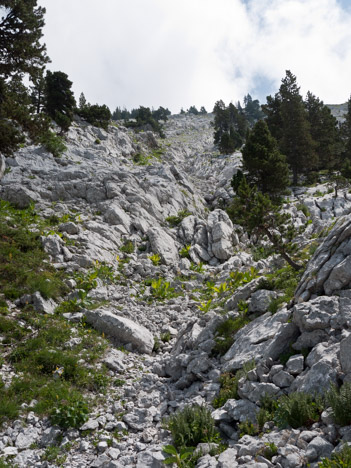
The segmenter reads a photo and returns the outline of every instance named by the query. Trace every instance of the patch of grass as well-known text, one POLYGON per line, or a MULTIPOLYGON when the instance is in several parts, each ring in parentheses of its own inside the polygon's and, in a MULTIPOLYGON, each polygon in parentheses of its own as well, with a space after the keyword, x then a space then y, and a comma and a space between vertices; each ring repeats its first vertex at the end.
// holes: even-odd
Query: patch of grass
POLYGON ((133 155, 132 160, 135 165, 143 166, 148 165, 150 164, 149 159, 150 161, 150 157, 145 155, 141 153, 137 153, 133 155))
POLYGON ((307 206, 302 203, 300 203, 295 207, 299 210, 303 212, 302 213, 307 217, 311 217, 309 216, 311 215, 309 210, 307 206))
POLYGON ((195 447, 200 443, 205 442, 209 443, 212 442, 219 443, 219 433, 215 427, 215 423, 211 415, 211 411, 204 407, 195 405, 197 406, 187 406, 182 410, 175 413, 169 417, 165 424, 167 428, 171 433, 174 445, 178 449, 186 447, 195 447))
POLYGON ((24 294, 39 291, 44 298, 56 298, 65 292, 67 289, 63 282, 63 274, 57 271, 47 262, 48 256, 44 251, 39 238, 41 233, 33 228, 34 224, 40 222, 33 205, 24 210, 19 210, 13 207, 7 202, 0 201, 0 289, 8 299, 16 299, 24 294))
POLYGON ((215 335, 215 341, 216 343, 211 352, 215 355, 224 355, 230 348, 234 342, 235 336, 236 333, 247 324, 251 321, 245 316, 241 316, 234 318, 229 318, 223 322, 217 327, 215 335))

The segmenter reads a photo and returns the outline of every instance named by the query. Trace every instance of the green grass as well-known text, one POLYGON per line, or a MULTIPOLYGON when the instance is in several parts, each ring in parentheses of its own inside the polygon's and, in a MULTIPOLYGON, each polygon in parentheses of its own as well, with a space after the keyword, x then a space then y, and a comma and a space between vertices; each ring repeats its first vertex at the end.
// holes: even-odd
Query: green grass
POLYGON ((32 205, 24 210, 20 210, 16 209, 6 202, 0 201, 0 289, 8 299, 16 299, 24 294, 39 291, 44 298, 56 298, 65 292, 66 288, 63 282, 63 274, 57 271, 47 262, 48 256, 43 249, 39 238, 41 232, 34 227, 41 222, 32 205))
POLYGON ((247 324, 249 323, 249 319, 244 316, 240 316, 235 318, 229 318, 223 322, 217 327, 215 337, 215 341, 216 343, 211 352, 215 355, 224 355, 230 348, 234 342, 235 336, 236 333, 247 324))

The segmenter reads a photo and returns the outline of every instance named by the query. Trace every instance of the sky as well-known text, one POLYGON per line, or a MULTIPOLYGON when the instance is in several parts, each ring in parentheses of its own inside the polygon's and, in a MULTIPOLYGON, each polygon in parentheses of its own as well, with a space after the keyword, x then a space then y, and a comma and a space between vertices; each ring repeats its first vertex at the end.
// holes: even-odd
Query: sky
POLYGON ((247 93, 264 103, 267 95, 275 95, 287 69, 296 75, 302 96, 309 90, 329 105, 346 102, 351 93, 351 0, 98 0, 38 0, 38 4, 46 8, 44 36, 48 54, 52 61, 47 68, 67 73, 73 84, 76 99, 83 91, 88 102, 108 105, 112 111, 117 107, 136 108, 141 105, 154 108, 167 107, 174 113, 178 113, 182 107, 186 110, 192 105, 212 110, 215 102, 221 99, 227 104, 241 100, 247 93))

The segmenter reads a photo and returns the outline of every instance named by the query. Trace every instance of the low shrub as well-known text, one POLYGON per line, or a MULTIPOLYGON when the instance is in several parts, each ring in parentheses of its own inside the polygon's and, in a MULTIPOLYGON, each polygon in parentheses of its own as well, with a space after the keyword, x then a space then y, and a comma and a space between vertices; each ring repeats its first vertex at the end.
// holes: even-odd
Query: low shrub
POLYGON ((331 406, 335 423, 344 426, 351 424, 351 383, 347 382, 342 385, 339 390, 336 386, 331 387, 331 388, 327 395, 327 403, 331 406))
POLYGON ((135 249, 135 248, 134 244, 132 240, 126 240, 123 245, 123 246, 120 247, 120 251, 124 252, 125 253, 130 254, 134 253, 135 249))
POLYGON ((216 343, 212 350, 213 355, 223 355, 229 350, 233 343, 235 338, 235 334, 250 321, 244 315, 234 318, 229 318, 223 322, 217 327, 215 335, 215 341, 216 343))
POLYGON ((157 252, 156 254, 150 255, 148 258, 150 259, 154 266, 158 266, 160 264, 161 260, 161 258, 159 254, 157 252))
POLYGON ((282 428, 290 426, 295 429, 302 427, 309 427, 320 419, 320 415, 323 410, 322 405, 320 400, 315 400, 311 395, 300 392, 295 392, 288 395, 285 395, 279 398, 277 407, 274 414, 274 419, 278 426, 282 428))
POLYGON ((186 258, 190 259, 190 255, 189 253, 191 246, 192 245, 186 245, 186 246, 182 248, 179 252, 180 257, 185 258, 186 258))
POLYGON ((49 130, 43 136, 41 140, 42 145, 55 157, 60 157, 67 149, 67 148, 64 143, 63 138, 59 136, 55 133, 49 130))
POLYGON ((70 402, 62 401, 51 411, 50 418, 52 424, 57 425, 64 429, 73 428, 78 428, 88 420, 89 410, 87 404, 83 401, 70 402))
POLYGON ((206 442, 219 442, 219 433, 215 427, 215 423, 209 410, 203 406, 187 406, 182 410, 177 412, 170 416, 166 422, 166 427, 171 433, 174 445, 178 449, 185 447, 196 447, 199 443, 206 442))
POLYGON ((165 220, 171 227, 175 227, 179 225, 185 217, 192 215, 192 213, 185 209, 184 210, 180 210, 176 216, 170 216, 165 219, 165 220))

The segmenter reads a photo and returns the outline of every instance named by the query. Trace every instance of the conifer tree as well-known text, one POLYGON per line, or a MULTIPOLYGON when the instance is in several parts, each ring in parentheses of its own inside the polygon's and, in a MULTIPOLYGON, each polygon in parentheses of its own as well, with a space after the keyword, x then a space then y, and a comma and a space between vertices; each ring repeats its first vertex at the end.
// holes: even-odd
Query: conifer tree
POLYGON ((250 186, 244 175, 238 187, 237 194, 227 211, 232 220, 246 229, 249 235, 255 235, 259 238, 266 236, 272 244, 276 252, 280 254, 296 271, 303 267, 294 261, 292 256, 296 250, 296 246, 292 241, 297 233, 294 227, 290 221, 290 215, 286 213, 282 213, 279 206, 273 203, 267 194, 258 191, 256 186, 250 186))
POLYGON ((45 8, 37 7, 37 0, 1 0, 0 7, 2 15, 0 22, 0 76, 7 78, 15 75, 27 73, 32 77, 50 60, 46 54, 46 46, 40 42, 44 20, 45 8))
POLYGON ((345 115, 345 120, 342 126, 342 132, 344 143, 344 150, 343 157, 346 158, 351 161, 351 95, 347 103, 347 112, 345 115))
POLYGON ((310 128, 311 136, 316 145, 315 150, 318 156, 318 169, 330 169, 336 166, 341 149, 340 132, 339 132, 337 119, 332 115, 330 109, 318 98, 308 91, 305 102, 305 106, 307 111, 307 117, 310 124, 310 128))
POLYGON ((258 189, 264 193, 268 193, 272 195, 276 195, 282 192, 289 184, 289 169, 285 157, 279 151, 277 142, 272 136, 265 121, 259 120, 248 135, 245 146, 242 151, 243 161, 243 168, 247 173, 246 178, 249 183, 257 185, 258 189))
POLYGON ((63 132, 68 130, 73 118, 73 114, 76 104, 73 93, 71 90, 72 83, 68 78, 67 74, 59 71, 55 72, 47 71, 46 78, 46 85, 45 108, 46 113, 60 126, 63 132))

